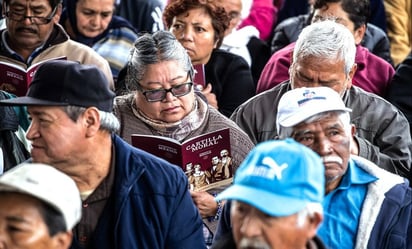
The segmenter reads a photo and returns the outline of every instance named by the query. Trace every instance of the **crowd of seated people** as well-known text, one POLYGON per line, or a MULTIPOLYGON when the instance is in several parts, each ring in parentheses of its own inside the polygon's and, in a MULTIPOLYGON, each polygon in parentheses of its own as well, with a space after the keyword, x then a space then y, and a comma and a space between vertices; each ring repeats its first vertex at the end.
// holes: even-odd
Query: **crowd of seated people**
MULTIPOLYGON (((309 248, 412 248, 412 242, 412 110, 412 0, 2 0, 0 26, 0 191, 5 202, 0 202, 0 222, 22 228, 28 222, 38 230, 18 240, 12 240, 14 231, 0 228, 0 247, 40 248, 39 238, 51 248, 132 248, 268 248, 297 245, 309 248), (133 141, 135 135, 161 138, 179 144, 192 141, 205 134, 222 131, 226 128, 229 133, 228 146, 217 155, 203 151, 196 156, 211 163, 208 170, 198 162, 184 163, 171 162, 175 149, 159 144, 152 147, 166 152, 162 155, 139 149, 133 141), (25 168, 44 168, 72 184, 53 189, 56 179, 48 179, 25 168), (318 171, 323 174, 305 180, 305 186, 281 182, 282 176, 295 180, 318 171), (277 183, 281 185, 288 200, 296 204, 293 212, 285 212, 292 204, 279 202, 277 183), (32 176, 31 185, 40 177, 47 189, 37 190, 24 183, 32 176), (70 206, 60 193, 66 191, 81 198, 70 206), (323 167, 307 173, 300 160, 310 160, 313 167, 323 167), (308 201, 315 185, 319 192, 314 204, 308 201), (305 194, 293 196, 292 188, 301 188, 305 194), (285 153, 274 154, 269 148, 285 148, 285 153), (225 174, 214 175, 225 164, 225 174), (331 206, 346 211, 330 213, 331 206), (265 207, 273 198, 277 205, 265 207), (294 155, 283 162, 283 156, 294 155)), ((189 148, 193 152, 207 145, 216 146, 222 138, 219 132, 189 148)))

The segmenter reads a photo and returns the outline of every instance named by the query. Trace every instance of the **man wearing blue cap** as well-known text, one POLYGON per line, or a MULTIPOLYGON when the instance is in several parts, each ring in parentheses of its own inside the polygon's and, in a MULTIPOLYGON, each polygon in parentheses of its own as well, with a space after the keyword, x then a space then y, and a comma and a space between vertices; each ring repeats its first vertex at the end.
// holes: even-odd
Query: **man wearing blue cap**
POLYGON ((0 103, 4 105, 25 105, 32 120, 26 136, 32 143, 31 155, 33 163, 43 163, 51 165, 70 176, 75 182, 79 190, 83 202, 82 217, 79 224, 73 230, 74 237, 71 248, 127 249, 148 248, 153 249, 176 248, 205 248, 202 227, 202 221, 189 193, 187 178, 180 168, 131 146, 117 136, 113 134, 119 127, 119 122, 112 112, 114 93, 110 90, 107 78, 98 68, 68 61, 52 61, 41 65, 35 75, 26 96, 2 101, 0 103))
MULTIPOLYGON (((306 147, 290 139, 280 141, 268 141, 257 145, 248 155, 236 172, 234 184, 217 196, 217 200, 232 200, 231 207, 231 215, 233 238, 237 248, 261 248, 265 249, 276 248, 325 248, 320 240, 315 237, 317 229, 323 218, 321 202, 322 203, 325 189, 324 168, 318 155, 306 147)), ((224 242, 216 242, 212 248, 233 248, 224 242)))

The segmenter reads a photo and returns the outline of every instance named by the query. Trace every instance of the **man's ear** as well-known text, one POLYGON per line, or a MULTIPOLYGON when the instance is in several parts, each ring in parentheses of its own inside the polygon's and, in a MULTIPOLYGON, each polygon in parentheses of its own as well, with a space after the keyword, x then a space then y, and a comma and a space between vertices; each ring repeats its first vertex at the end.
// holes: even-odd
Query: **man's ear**
POLYGON ((320 225, 323 220, 323 214, 316 212, 310 217, 309 218, 308 229, 309 233, 309 237, 312 238, 317 234, 317 231, 320 225))
POLYGON ((361 43, 364 37, 366 30, 366 24, 364 24, 362 25, 354 31, 354 34, 355 44, 358 45, 361 43))
POLYGON ((350 89, 352 86, 353 82, 353 78, 357 70, 357 65, 358 64, 354 63, 348 74, 348 81, 346 87, 346 89, 350 89))
POLYGON ((62 13, 62 4, 60 4, 62 3, 58 4, 55 16, 53 18, 53 22, 55 23, 59 23, 60 18, 62 13))
POLYGON ((351 124, 351 133, 352 137, 356 135, 356 126, 353 124, 351 124))
POLYGON ((73 235, 71 231, 67 231, 69 232, 60 232, 56 234, 52 237, 52 240, 53 248, 60 249, 64 249, 69 248, 72 242, 73 235))
POLYGON ((100 128, 100 114, 97 108, 93 107, 90 107, 86 109, 86 110, 83 114, 83 119, 84 125, 86 128, 86 134, 89 138, 89 136, 93 136, 97 133, 100 128))

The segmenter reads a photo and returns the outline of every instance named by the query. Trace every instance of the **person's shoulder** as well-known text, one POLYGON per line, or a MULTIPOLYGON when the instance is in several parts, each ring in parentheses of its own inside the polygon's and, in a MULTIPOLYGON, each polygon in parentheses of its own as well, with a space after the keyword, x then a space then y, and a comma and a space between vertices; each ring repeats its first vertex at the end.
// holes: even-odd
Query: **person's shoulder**
POLYGON ((138 35, 135 29, 132 27, 123 26, 123 27, 111 28, 109 34, 118 38, 119 40, 119 42, 123 42, 124 39, 131 40, 133 43, 138 37, 138 35))
POLYGON ((264 91, 254 96, 243 103, 237 108, 240 109, 253 109, 262 107, 261 108, 263 109, 255 109, 258 110, 263 110, 267 107, 277 106, 277 103, 280 98, 286 91, 290 90, 290 85, 289 81, 286 81, 270 89, 264 91))
POLYGON ((401 176, 392 173, 380 167, 373 162, 369 160, 359 156, 351 155, 351 159, 354 161, 355 165, 374 177, 378 178, 377 180, 370 183, 368 183, 374 185, 382 190, 382 193, 386 193, 390 189, 399 184, 403 185, 404 184, 408 185, 409 184, 407 179, 401 176))
POLYGON ((290 17, 284 20, 276 26, 275 30, 283 29, 287 27, 291 27, 295 28, 298 26, 300 26, 306 24, 308 20, 309 16, 308 14, 305 14, 301 15, 290 17))
POLYGON ((114 99, 114 106, 119 109, 123 109, 125 108, 130 109, 131 107, 131 105, 134 99, 134 93, 130 93, 128 94, 117 96, 114 99))
POLYGON ((349 91, 349 98, 347 98, 347 105, 353 107, 354 107, 360 103, 369 107, 373 107, 369 105, 379 105, 383 108, 389 108, 394 110, 398 109, 394 106, 388 101, 382 97, 370 92, 368 92, 359 87, 355 86, 352 86, 349 91))
POLYGON ((231 63, 235 62, 242 63, 247 63, 242 57, 233 53, 219 49, 214 49, 211 54, 211 57, 208 63, 209 64, 210 62, 214 63, 218 62, 222 63, 231 63))
POLYGON ((383 38, 387 37, 387 34, 379 27, 371 23, 369 23, 368 22, 366 31, 365 36, 371 36, 371 39, 373 36, 373 39, 379 40, 383 38))
POLYGON ((386 61, 382 58, 374 54, 366 47, 361 45, 357 45, 356 48, 356 52, 355 63, 363 65, 365 65, 370 68, 368 69, 374 69, 374 64, 376 67, 376 65, 380 67, 380 68, 384 67, 393 69, 392 65, 388 62, 386 61))
POLYGON ((238 137, 239 136, 249 139, 246 133, 232 120, 220 113, 217 109, 213 108, 209 108, 209 117, 207 120, 208 124, 206 125, 209 127, 214 127, 214 129, 218 129, 229 128, 231 132, 231 133, 235 133, 238 137))

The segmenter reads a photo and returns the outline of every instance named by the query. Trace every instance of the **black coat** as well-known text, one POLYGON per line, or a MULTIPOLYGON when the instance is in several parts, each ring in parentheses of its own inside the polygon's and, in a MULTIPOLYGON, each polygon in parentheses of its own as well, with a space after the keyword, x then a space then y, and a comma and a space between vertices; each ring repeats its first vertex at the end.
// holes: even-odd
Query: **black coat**
POLYGON ((412 49, 410 53, 407 57, 403 62, 398 65, 394 76, 388 90, 387 100, 389 101, 401 110, 405 115, 408 120, 410 127, 411 133, 412 135, 412 49))
POLYGON ((255 87, 249 66, 243 58, 235 54, 217 49, 213 51, 211 57, 205 67, 205 73, 206 83, 212 83, 212 91, 216 96, 218 103, 219 111, 226 116, 229 117, 238 106, 255 95, 255 87))

